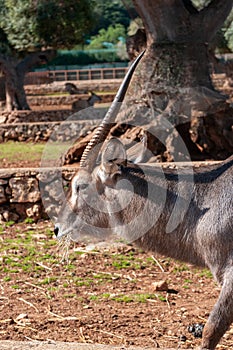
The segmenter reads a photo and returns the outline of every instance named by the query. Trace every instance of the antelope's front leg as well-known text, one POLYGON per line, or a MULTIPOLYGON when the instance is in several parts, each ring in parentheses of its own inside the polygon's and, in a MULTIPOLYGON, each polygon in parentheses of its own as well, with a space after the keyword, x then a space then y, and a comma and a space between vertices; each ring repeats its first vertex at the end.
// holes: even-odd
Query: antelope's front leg
POLYGON ((224 280, 221 292, 218 300, 214 307, 204 328, 203 335, 201 350, 214 350, 221 338, 228 329, 233 321, 233 266, 227 269, 224 275, 224 280))

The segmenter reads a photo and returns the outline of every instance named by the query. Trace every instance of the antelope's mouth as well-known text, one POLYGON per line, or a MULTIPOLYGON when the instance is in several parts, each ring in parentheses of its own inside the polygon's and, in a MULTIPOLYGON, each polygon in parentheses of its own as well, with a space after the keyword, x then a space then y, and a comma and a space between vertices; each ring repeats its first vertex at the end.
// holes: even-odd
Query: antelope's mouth
POLYGON ((73 231, 70 228, 66 229, 65 228, 64 232, 59 224, 56 224, 54 228, 54 233, 56 237, 57 240, 61 240, 65 239, 69 237, 71 238, 72 234, 73 231))

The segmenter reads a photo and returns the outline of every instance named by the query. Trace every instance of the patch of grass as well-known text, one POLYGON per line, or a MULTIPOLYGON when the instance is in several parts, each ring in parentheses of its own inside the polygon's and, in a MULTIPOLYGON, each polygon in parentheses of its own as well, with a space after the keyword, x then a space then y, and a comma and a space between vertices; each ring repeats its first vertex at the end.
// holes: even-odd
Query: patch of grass
POLYGON ((128 268, 136 270, 143 269, 147 266, 147 262, 144 261, 135 257, 133 252, 129 252, 127 255, 121 254, 114 254, 112 257, 112 266, 119 270, 120 269, 126 269, 128 268))
POLYGON ((28 160, 29 159, 33 161, 36 160, 40 161, 44 147, 44 143, 38 143, 26 142, 28 143, 19 142, 7 141, 9 142, 2 143, 1 146, 0 156, 0 160, 5 159, 9 161, 14 162, 15 160, 15 156, 17 153, 17 160, 20 161, 28 160))
POLYGON ((47 291, 50 292, 57 292, 59 289, 59 287, 49 286, 51 287, 47 287, 47 291))
POLYGON ((67 293, 69 294, 64 294, 63 297, 66 298, 75 298, 76 296, 76 294, 72 293, 67 293))
POLYGON ((11 277, 9 276, 5 276, 3 279, 4 282, 8 282, 11 281, 11 277))
POLYGON ((5 226, 8 227, 13 226, 15 223, 13 220, 11 221, 9 221, 5 223, 5 226))
POLYGON ((89 300, 94 301, 96 301, 100 299, 100 296, 95 295, 91 295, 89 298, 89 300))
POLYGON ((200 273, 199 271, 199 276, 202 277, 204 277, 212 279, 213 277, 213 276, 210 270, 208 269, 203 269, 200 273))
POLYGON ((115 300, 114 301, 127 303, 132 302, 143 303, 147 302, 148 299, 157 299, 157 298, 162 301, 164 301, 161 297, 161 300, 159 295, 144 293, 141 294, 136 294, 124 295, 120 295, 112 297, 111 296, 111 300, 115 300))
POLYGON ((98 284, 108 282, 112 282, 113 279, 116 279, 116 277, 114 277, 114 275, 103 273, 99 272, 101 273, 95 273, 94 272, 93 277, 97 282, 98 284))
POLYGON ((166 298, 162 295, 158 294, 157 297, 160 301, 165 302, 166 302, 166 298))
POLYGON ((12 285, 12 288, 15 289, 20 289, 20 286, 18 285, 12 285))
POLYGON ((190 270, 188 269, 190 268, 186 265, 184 264, 180 264, 175 267, 174 268, 172 271, 174 273, 178 273, 186 271, 190 270))
POLYGON ((89 278, 90 277, 85 278, 79 277, 75 277, 74 280, 75 285, 79 287, 85 286, 89 286, 94 284, 94 283, 93 279, 89 278))
POLYGON ((111 294, 109 293, 104 293, 102 294, 96 295, 94 294, 89 296, 89 300, 92 301, 96 301, 106 299, 111 299, 111 294))
POLYGON ((55 282, 57 282, 58 278, 55 276, 50 276, 48 277, 47 277, 41 281, 40 280, 39 285, 46 285, 51 284, 55 282))
POLYGON ((31 224, 34 223, 34 219, 28 217, 23 221, 27 224, 31 224))
POLYGON ((159 294, 152 294, 144 293, 141 293, 137 294, 126 294, 118 295, 111 297, 110 295, 109 299, 119 302, 128 303, 134 302, 139 303, 145 303, 150 299, 154 300, 157 299, 164 302, 166 299, 165 297, 159 294))
POLYGON ((190 284, 194 283, 193 282, 193 281, 189 279, 185 279, 184 281, 183 288, 185 289, 189 289, 190 288, 190 284))

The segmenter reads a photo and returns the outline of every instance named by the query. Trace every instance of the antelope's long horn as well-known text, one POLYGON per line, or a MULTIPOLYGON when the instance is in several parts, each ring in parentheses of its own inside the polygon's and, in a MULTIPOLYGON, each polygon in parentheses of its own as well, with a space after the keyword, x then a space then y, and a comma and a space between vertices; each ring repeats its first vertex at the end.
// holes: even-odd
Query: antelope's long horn
POLYGON ((131 79, 135 69, 143 55, 144 55, 145 51, 143 51, 135 60, 130 67, 111 105, 100 125, 96 129, 94 134, 92 138, 87 145, 82 155, 80 162, 80 168, 87 168, 88 171, 92 171, 99 151, 102 145, 102 143, 106 138, 112 126, 112 124, 115 120, 121 106, 121 102, 123 101, 125 95, 131 79), (95 152, 90 152, 95 146, 95 152))

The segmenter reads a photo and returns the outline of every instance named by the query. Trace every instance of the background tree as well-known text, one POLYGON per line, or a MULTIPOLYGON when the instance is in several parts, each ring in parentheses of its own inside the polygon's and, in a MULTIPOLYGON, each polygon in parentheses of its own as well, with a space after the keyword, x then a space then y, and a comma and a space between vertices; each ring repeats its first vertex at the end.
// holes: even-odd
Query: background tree
POLYGON ((118 43, 120 38, 126 39, 126 32, 125 28, 122 24, 118 23, 114 25, 111 25, 106 29, 103 28, 99 30, 98 34, 94 36, 92 36, 91 41, 92 42, 88 45, 88 49, 101 49, 110 46, 110 47, 118 43))
MULTIPOLYGON (((233 151, 232 146, 233 133, 232 128, 233 113, 226 101, 227 97, 215 90, 211 77, 211 56, 210 45, 217 32, 223 25, 232 10, 233 0, 214 0, 206 2, 199 2, 199 6, 190 0, 131 0, 143 22, 145 30, 145 41, 146 53, 131 85, 130 94, 126 107, 128 118, 136 118, 145 115, 145 108, 149 109, 148 119, 144 118, 144 123, 155 121, 154 115, 159 121, 163 116, 179 130, 189 146, 193 143, 197 144, 196 150, 217 157, 224 157, 233 151), (224 116, 228 122, 223 123, 224 116)), ((175 145, 175 138, 170 142, 164 135, 165 143, 169 144, 172 151, 171 144, 175 145)))
POLYGON ((84 40, 84 34, 91 30, 94 22, 93 9, 93 2, 90 0, 64 0, 60 1, 50 0, 0 0, 0 70, 5 74, 6 96, 6 106, 7 110, 20 109, 29 109, 24 90, 24 76, 33 66, 47 62, 55 56, 55 49, 60 48, 69 48, 84 40))
POLYGON ((110 25, 115 26, 113 25, 119 24, 124 25, 125 29, 129 26, 130 20, 136 16, 136 12, 131 2, 132 1, 127 0, 123 2, 122 0, 96 0, 94 10, 96 19, 97 19, 95 27, 93 29, 91 35, 97 35, 100 29, 107 29, 110 25))

